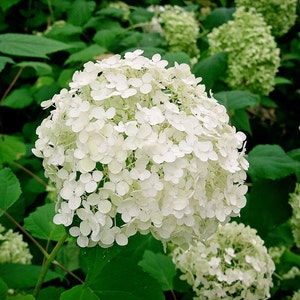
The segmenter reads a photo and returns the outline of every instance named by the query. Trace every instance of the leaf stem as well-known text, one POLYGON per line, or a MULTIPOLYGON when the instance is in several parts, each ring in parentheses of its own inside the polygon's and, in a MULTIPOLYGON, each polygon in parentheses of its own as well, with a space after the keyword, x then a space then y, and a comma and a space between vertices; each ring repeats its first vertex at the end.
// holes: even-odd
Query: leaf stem
POLYGON ((20 67, 14 78, 8 87, 5 91, 0 101, 0 106, 2 103, 5 99, 13 87, 20 76, 23 70, 23 67, 20 67))
POLYGON ((46 259, 45 263, 42 268, 41 272, 36 285, 33 292, 33 295, 36 299, 38 295, 44 280, 48 270, 51 264, 54 260, 58 252, 64 243, 67 237, 67 233, 64 233, 63 235, 56 245, 52 251, 48 256, 46 259))
POLYGON ((31 171, 20 164, 16 162, 13 162, 14 165, 25 172, 31 176, 37 181, 47 188, 48 186, 49 185, 45 182, 39 177, 32 172, 31 171))

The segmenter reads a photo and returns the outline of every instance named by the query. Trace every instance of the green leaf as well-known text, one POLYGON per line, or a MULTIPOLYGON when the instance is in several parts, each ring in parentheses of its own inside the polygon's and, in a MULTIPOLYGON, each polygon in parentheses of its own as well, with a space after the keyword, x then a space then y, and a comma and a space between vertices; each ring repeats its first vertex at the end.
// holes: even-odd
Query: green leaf
POLYGON ((261 106, 264 106, 270 108, 275 108, 279 106, 270 98, 266 96, 260 96, 260 102, 261 106))
POLYGON ((73 299, 80 300, 98 300, 102 299, 98 297, 93 291, 93 290, 85 285, 77 285, 71 289, 62 293, 60 299, 61 300, 75 300, 73 299))
POLYGON ((6 64, 9 63, 14 64, 14 61, 9 57, 4 56, 0 56, 0 72, 4 69, 6 64))
POLYGON ((41 289, 38 295, 37 300, 50 300, 59 299, 61 294, 65 291, 65 289, 61 287, 49 286, 48 287, 41 289))
POLYGON ((222 8, 217 8, 212 11, 205 19, 203 22, 204 27, 208 30, 212 29, 221 25, 228 22, 228 21, 233 19, 233 16, 232 16, 235 10, 235 8, 230 8, 220 7, 222 8))
POLYGON ((120 297, 125 300, 164 300, 165 298, 160 286, 151 276, 141 270, 141 268, 136 265, 136 261, 131 258, 119 255, 106 264, 101 272, 93 284, 89 285, 97 294, 101 300, 105 300, 120 299, 120 297), (116 293, 118 293, 119 298, 116 297, 116 293))
POLYGON ((150 12, 145 8, 139 7, 135 7, 137 8, 130 13, 130 17, 131 21, 135 24, 149 22, 152 18, 154 14, 151 12, 150 12))
MULTIPOLYGON (((33 288, 36 284, 41 272, 41 266, 34 265, 14 264, 0 264, 0 276, 3 280, 8 286, 10 288, 23 290, 33 288)), ((44 280, 44 283, 49 281, 60 277, 60 275, 50 270, 49 269, 44 280)))
POLYGON ((0 5, 0 7, 2 10, 4 12, 10 8, 11 7, 20 2, 22 0, 1 0, 0 5))
POLYGON ((159 282, 161 286, 163 291, 173 290, 173 279, 176 274, 176 270, 175 266, 172 261, 171 257, 165 255, 161 253, 155 253, 146 249, 143 258, 138 264, 143 270, 149 274, 159 282))
POLYGON ((249 107, 254 107, 258 105, 260 101, 260 97, 258 95, 245 91, 235 90, 233 91, 225 91, 214 94, 214 96, 218 101, 220 103, 225 106, 228 110, 235 110, 244 108, 249 107))
POLYGON ((67 39, 65 38, 68 37, 81 34, 83 30, 82 27, 67 23, 63 22, 61 23, 57 23, 53 24, 52 28, 45 34, 46 37, 53 38, 61 40, 67 39))
POLYGON ((290 80, 286 78, 282 77, 278 77, 280 76, 276 77, 275 78, 275 85, 290 84, 294 83, 290 80))
POLYGON ((5 168, 0 170, 0 193, 1 197, 0 206, 0 216, 3 215, 4 211, 5 211, 16 202, 21 194, 21 190, 19 181, 12 171, 8 168, 5 168))
POLYGON ((218 53, 213 55, 212 55, 201 60, 199 62, 195 64, 192 70, 195 75, 202 78, 202 84, 205 84, 206 88, 208 92, 213 86, 216 81, 222 77, 226 73, 227 67, 227 54, 223 53, 218 53))
POLYGON ((26 147, 24 143, 17 137, 10 135, 0 135, 0 166, 4 164, 5 163, 11 163, 16 160, 20 158, 24 155, 26 151, 26 147))
POLYGON ((10 295, 9 300, 35 300, 36 298, 32 295, 17 295, 15 296, 11 296, 10 295))
POLYGON ((294 184, 290 178, 285 178, 280 180, 266 180, 262 179, 258 181, 253 182, 250 191, 246 207, 241 212, 241 218, 244 223, 249 225, 252 227, 257 229, 259 235, 264 239, 268 236, 269 232, 274 230, 278 226, 286 221, 291 215, 291 208, 288 203, 289 195, 294 189, 294 184))
POLYGON ((31 93, 29 89, 25 87, 24 87, 12 91, 5 99, 2 104, 2 106, 4 106, 16 109, 21 109, 29 106, 33 101, 34 100, 31 93))
POLYGON ((189 56, 184 52, 169 52, 165 54, 164 54, 162 58, 163 59, 168 61, 169 63, 168 67, 169 66, 174 66, 175 62, 176 62, 179 64, 184 63, 189 65, 191 60, 189 56))
POLYGON ((96 44, 94 44, 78 52, 71 54, 67 60, 66 59, 65 64, 69 64, 75 62, 84 62, 96 59, 94 58, 102 54, 106 53, 107 50, 103 47, 100 46, 96 44))
POLYGON ((249 120, 248 115, 245 109, 238 109, 234 111, 232 112, 234 113, 230 113, 230 118, 232 125, 236 127, 239 130, 245 131, 252 135, 252 131, 251 129, 249 120))
POLYGON ((104 29, 99 31, 94 35, 93 40, 96 43, 100 46, 106 48, 104 49, 109 49, 110 46, 115 39, 117 35, 120 31, 117 27, 117 29, 104 29))
POLYGON ((42 62, 30 61, 24 61, 17 64, 15 65, 26 68, 24 67, 29 67, 33 68, 36 72, 37 76, 40 76, 52 74, 52 67, 48 64, 42 62))
POLYGON ((0 278, 0 299, 6 299, 8 292, 8 287, 4 281, 0 278))
POLYGON ((278 145, 257 145, 250 151, 248 155, 248 159, 250 166, 248 172, 253 180, 258 179, 271 179, 273 180, 283 178, 292 174, 299 170, 300 166, 300 162, 294 160, 284 152, 284 150, 278 145))
POLYGON ((58 241, 60 240, 65 231, 64 226, 62 225, 57 225, 53 223, 53 218, 55 214, 55 203, 48 203, 39 207, 32 213, 28 217, 24 219, 24 228, 31 233, 34 237, 47 240, 58 241))
POLYGON ((91 17, 94 10, 97 4, 93 1, 79 0, 75 0, 72 4, 71 8, 68 12, 67 17, 67 21, 74 25, 78 26, 82 26, 91 17))
POLYGON ((71 46, 62 42, 53 40, 40 36, 36 36, 28 34, 7 33, 0 35, 0 52, 11 55, 19 56, 32 57, 43 58, 47 58, 47 54, 52 53, 71 48, 71 46))

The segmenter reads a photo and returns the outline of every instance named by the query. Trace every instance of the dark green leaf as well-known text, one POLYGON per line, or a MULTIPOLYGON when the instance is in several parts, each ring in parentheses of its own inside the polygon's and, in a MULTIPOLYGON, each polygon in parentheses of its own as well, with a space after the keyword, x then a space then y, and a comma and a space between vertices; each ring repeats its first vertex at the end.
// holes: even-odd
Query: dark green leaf
POLYGON ((42 289, 41 289, 38 295, 37 300, 50 300, 59 299, 61 294, 65 291, 65 289, 61 287, 50 286, 42 289))
POLYGON ((64 233, 65 230, 63 225, 55 225, 53 222, 53 218, 55 214, 55 203, 48 203, 39 207, 32 213, 28 217, 24 219, 24 228, 28 231, 35 237, 48 240, 59 241, 64 233))
POLYGON ((104 267, 101 273, 94 282, 93 284, 89 285, 97 294, 101 300, 109 300, 116 299, 116 293, 118 293, 120 298, 122 294, 122 299, 133 300, 137 300, 141 299, 146 300, 164 300, 165 298, 163 293, 159 285, 151 276, 144 272, 136 265, 136 261, 131 258, 120 256, 113 259, 107 264, 104 267), (114 299, 111 295, 115 295, 114 299))
POLYGON ((97 4, 93 1, 79 0, 75 0, 72 4, 71 8, 68 12, 67 17, 68 15, 67 21, 74 25, 78 26, 82 26, 84 23, 88 21, 88 19, 92 16, 92 12, 93 12, 97 4))
POLYGON ((0 56, 0 72, 2 71, 7 63, 14 64, 14 61, 9 57, 4 56, 0 56))
POLYGON ((290 80, 286 78, 282 77, 278 77, 280 76, 276 77, 275 78, 275 85, 287 84, 291 84, 294 83, 290 80))
POLYGON ((37 76, 40 76, 52 74, 52 69, 51 65, 45 63, 32 61, 23 61, 23 62, 16 64, 16 66, 25 67, 29 67, 33 68, 36 72, 37 76))
POLYGON ((84 285, 77 285, 71 289, 62 293, 60 299, 61 300, 75 300, 73 299, 80 300, 99 300, 103 298, 100 298, 94 293, 92 289, 84 285))
POLYGON ((54 24, 50 30, 45 34, 46 37, 53 38, 61 40, 66 39, 66 37, 68 37, 80 34, 82 33, 82 27, 67 23, 64 22, 62 23, 57 24, 59 23, 54 24))
POLYGON ((35 300, 36 298, 32 295, 25 295, 21 294, 23 295, 19 295, 11 296, 10 295, 9 300, 35 300))
POLYGON ((105 49, 109 49, 110 46, 115 39, 117 35, 120 31, 117 27, 117 29, 104 29, 99 31, 94 35, 93 40, 96 43, 100 46, 104 47, 105 49))
POLYGON ((130 13, 130 17, 131 21, 135 24, 148 22, 152 19, 153 15, 153 13, 148 11, 146 8, 138 7, 135 10, 130 13))
POLYGON ((291 208, 288 203, 289 195, 294 189, 294 185, 290 178, 286 178, 279 180, 262 180, 253 182, 250 190, 250 194, 245 208, 241 212, 242 221, 252 227, 257 229, 260 236, 264 239, 268 235, 270 231, 287 220, 291 215, 291 208))
POLYGON ((78 52, 71 54, 67 60, 66 59, 65 64, 69 64, 75 62, 86 62, 91 60, 95 60, 95 57, 99 56, 102 54, 106 53, 106 49, 96 44, 94 44, 78 52))
POLYGON ((16 160, 20 159, 25 153, 26 151, 26 147, 24 143, 17 137, 10 135, 0 135, 0 167, 4 163, 11 163, 16 160))
MULTIPOLYGON (((141 47, 158 47, 163 44, 164 40, 159 33, 153 32, 149 32, 151 33, 144 33, 142 37, 142 38, 139 43, 141 47)), ((186 56, 188 55, 186 54, 185 54, 186 56)))
MULTIPOLYGON (((0 276, 9 288, 15 289, 19 289, 23 290, 31 288, 35 286, 41 271, 41 266, 34 265, 14 264, 0 264, 0 276)), ((60 275, 50 270, 49 269, 43 282, 47 282, 60 277, 60 275)))
POLYGON ((214 94, 214 96, 218 101, 220 103, 225 106, 228 110, 235 110, 248 107, 253 107, 258 105, 260 101, 260 97, 258 95, 245 91, 235 90, 233 91, 227 91, 221 92, 214 94))
POLYGON ((223 53, 218 53, 211 56, 205 58, 196 63, 193 68, 193 72, 197 77, 201 77, 202 79, 202 84, 206 84, 205 85, 208 92, 213 86, 215 82, 225 75, 227 68, 227 54, 223 53))
POLYGON ((263 106, 270 108, 275 108, 279 106, 273 101, 273 100, 266 96, 260 96, 260 104, 263 106))
POLYGON ((252 131, 250 125, 249 119, 246 110, 242 109, 238 109, 234 111, 232 112, 234 113, 229 113, 231 122, 233 126, 234 126, 239 130, 245 131, 252 135, 252 131))
POLYGON ((29 89, 25 87, 17 89, 16 89, 11 92, 5 99, 3 102, 2 106, 4 106, 16 109, 21 109, 26 107, 30 105, 33 101, 34 100, 29 89))
POLYGON ((52 53, 71 48, 71 46, 62 42, 57 41, 53 40, 40 36, 36 36, 28 34, 7 33, 0 35, 0 52, 11 55, 42 58, 47 58, 47 54, 52 53))
POLYGON ((21 194, 21 190, 19 181, 17 178, 9 168, 5 168, 0 170, 0 193, 1 197, 0 206, 0 216, 2 215, 4 211, 5 211, 16 202, 21 194))
POLYGON ((108 17, 110 17, 118 19, 122 19, 124 15, 124 10, 122 8, 110 7, 106 7, 97 12, 97 15, 108 17))
POLYGON ((0 299, 6 299, 8 292, 8 287, 4 281, 0 278, 0 299))
POLYGON ((171 257, 165 255, 161 253, 155 253, 146 249, 143 258, 138 264, 143 270, 149 274, 159 282, 161 286, 163 291, 173 290, 173 279, 176 274, 176 270, 175 266, 172 261, 171 257))
POLYGON ((207 16, 203 22, 205 28, 208 30, 212 29, 221 25, 228 22, 228 21, 233 19, 233 16, 232 16, 235 10, 235 8, 229 8, 221 7, 215 9, 207 16))
POLYGON ((2 10, 4 12, 10 8, 11 7, 20 2, 22 0, 1 0, 0 5, 0 7, 2 10))
POLYGON ((284 152, 284 150, 278 145, 257 145, 250 151, 248 155, 248 159, 250 166, 248 172, 252 179, 271 179, 273 180, 283 178, 292 174, 299 170, 300 166, 300 162, 294 160, 284 152))
POLYGON ((191 60, 190 58, 186 53, 182 52, 169 52, 165 54, 164 54, 162 58, 165 60, 166 60, 169 62, 168 66, 174 66, 175 62, 176 62, 179 64, 184 63, 189 65, 191 60))

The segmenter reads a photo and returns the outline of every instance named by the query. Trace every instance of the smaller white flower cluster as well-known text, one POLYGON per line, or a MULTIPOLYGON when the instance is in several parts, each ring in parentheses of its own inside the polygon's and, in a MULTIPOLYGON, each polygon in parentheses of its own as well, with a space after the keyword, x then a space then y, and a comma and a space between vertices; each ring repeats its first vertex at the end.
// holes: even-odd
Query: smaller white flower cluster
POLYGON ((278 0, 235 0, 236 6, 239 7, 245 7, 246 9, 250 9, 255 8, 257 13, 261 13, 263 17, 267 24, 271 26, 272 33, 276 36, 281 36, 288 32, 290 28, 294 25, 297 17, 296 13, 297 9, 298 0, 284 0, 286 1, 278 0))
POLYGON ((300 249, 300 183, 297 183, 295 188, 294 192, 290 194, 289 203, 291 205, 292 209, 292 213, 291 222, 292 232, 296 246, 300 249))
POLYGON ((220 227, 206 242, 196 241, 187 250, 176 246, 172 253, 173 262, 182 271, 181 279, 186 281, 191 285, 197 296, 193 299, 207 299, 211 300, 228 299, 228 300, 235 299, 252 300, 267 299, 270 295, 270 287, 272 287, 272 274, 275 269, 274 263, 269 255, 262 239, 256 234, 256 230, 242 224, 232 222, 220 227))
POLYGON ((209 50, 211 54, 223 52, 228 53, 228 64, 227 75, 224 80, 232 89, 247 90, 253 93, 264 95, 268 95, 274 88, 275 84, 275 76, 278 70, 280 63, 280 51, 270 30, 270 26, 267 25, 261 14, 257 13, 255 9, 251 9, 247 10, 243 7, 238 7, 233 15, 234 19, 227 22, 218 27, 214 28, 208 35, 209 50))
POLYGON ((5 232, 5 228, 0 224, 0 264, 8 263, 31 264, 32 255, 30 253, 27 243, 23 241, 23 237, 20 233, 15 232, 11 229, 5 232))
POLYGON ((200 29, 197 21, 193 12, 186 11, 183 7, 177 6, 166 5, 164 6, 151 6, 147 9, 154 13, 150 26, 147 26, 148 31, 159 32, 165 39, 170 51, 175 52, 180 52, 182 51, 188 54, 191 58, 195 57, 199 57, 200 52, 197 45, 197 41, 200 29))
POLYGON ((91 62, 86 63, 82 72, 76 72, 70 85, 71 90, 64 89, 50 100, 43 103, 43 107, 54 106, 50 114, 37 129, 38 139, 35 144, 34 154, 42 158, 46 174, 58 189, 59 200, 54 222, 70 228, 70 234, 77 238, 77 243, 82 247, 98 245, 109 248, 114 242, 120 245, 126 245, 129 237, 138 232, 145 234, 150 232, 158 239, 164 242, 171 240, 179 244, 189 243, 193 236, 200 238, 206 238, 215 231, 219 223, 226 223, 230 217, 238 215, 241 209, 246 203, 245 194, 248 188, 244 183, 248 166, 244 156, 244 145, 245 135, 229 125, 229 118, 225 108, 212 97, 207 96, 204 85, 199 85, 201 78, 195 78, 187 64, 166 68, 167 63, 157 54, 150 59, 143 56, 141 50, 125 53, 124 59, 117 55, 95 63, 91 62))

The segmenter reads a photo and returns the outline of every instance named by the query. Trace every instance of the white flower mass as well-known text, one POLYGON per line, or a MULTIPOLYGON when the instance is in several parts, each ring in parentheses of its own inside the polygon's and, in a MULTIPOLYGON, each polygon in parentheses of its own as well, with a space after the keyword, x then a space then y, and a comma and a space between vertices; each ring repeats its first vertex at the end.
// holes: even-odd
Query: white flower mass
POLYGON ((75 71, 69 90, 63 89, 51 99, 41 103, 44 108, 53 107, 49 115, 37 129, 38 138, 32 151, 38 157, 42 158, 46 176, 53 182, 58 191, 57 211, 54 220, 54 224, 62 224, 68 228, 71 235, 77 238, 78 245, 82 247, 99 245, 104 248, 114 244, 127 245, 129 237, 138 232, 142 234, 150 233, 157 239, 164 243, 170 241, 179 245, 186 245, 195 237, 202 239, 209 237, 217 228, 220 223, 224 224, 233 216, 237 216, 246 203, 245 193, 248 191, 245 182, 248 163, 245 158, 245 135, 229 124, 229 118, 225 108, 205 92, 205 86, 200 84, 201 79, 194 76, 187 64, 176 64, 172 67, 167 68, 167 61, 161 59, 160 55, 156 54, 150 59, 143 56, 141 50, 125 53, 124 59, 119 54, 100 61, 85 63, 83 71, 75 71))

